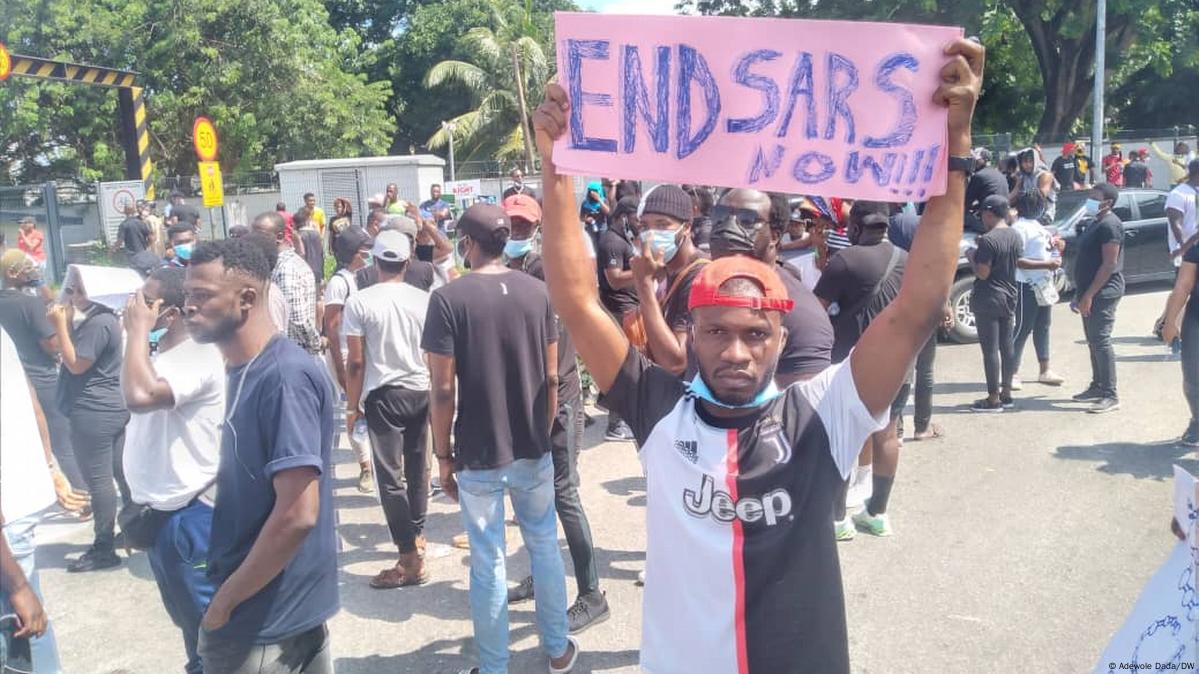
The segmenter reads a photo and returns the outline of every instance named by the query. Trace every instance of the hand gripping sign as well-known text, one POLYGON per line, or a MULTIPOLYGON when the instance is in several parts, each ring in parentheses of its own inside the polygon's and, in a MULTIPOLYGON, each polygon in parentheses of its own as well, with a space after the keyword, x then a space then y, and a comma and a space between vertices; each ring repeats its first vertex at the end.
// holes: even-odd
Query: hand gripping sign
POLYGON ((947 43, 963 35, 961 28, 857 22, 723 17, 622 16, 559 12, 555 16, 559 80, 572 101, 568 131, 554 148, 555 164, 565 173, 740 187, 888 201, 922 200, 946 191, 946 109, 933 102, 947 43))

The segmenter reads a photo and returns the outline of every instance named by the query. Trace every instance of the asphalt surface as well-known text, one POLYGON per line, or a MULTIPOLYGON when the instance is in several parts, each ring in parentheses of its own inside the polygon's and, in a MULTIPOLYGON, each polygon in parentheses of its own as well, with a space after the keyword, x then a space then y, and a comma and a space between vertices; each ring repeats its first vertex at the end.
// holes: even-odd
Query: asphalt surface
MULTIPOLYGON (((1063 304, 1055 308, 1052 340, 1054 368, 1069 381, 1059 389, 1030 383, 1016 395, 1019 409, 996 415, 971 414, 966 407, 983 392, 980 354, 974 345, 943 345, 938 352, 934 419, 948 431, 944 440, 906 445, 889 509, 897 535, 888 539, 859 538, 840 546, 854 672, 1090 671, 1143 585, 1170 550, 1171 464, 1199 472, 1194 453, 1174 444, 1186 421, 1179 363, 1148 335, 1167 293, 1160 287, 1124 298, 1115 331, 1122 410, 1103 416, 1087 415, 1068 398, 1089 383, 1089 361, 1078 318, 1063 304)), ((356 491, 356 465, 347 449, 336 452, 342 610, 331 622, 337 672, 453 672, 473 664, 465 553, 447 544, 461 530, 457 507, 442 496, 433 500, 428 518, 430 584, 417 588, 377 592, 367 587, 368 578, 395 559, 377 501, 356 491)), ((90 543, 90 526, 53 518, 40 529, 39 566, 66 673, 152 673, 182 671, 182 640, 163 609, 144 554, 137 553, 119 569, 82 575, 66 574, 63 566, 90 543)), ((611 619, 582 634, 578 672, 636 672, 642 595, 634 580, 644 561, 644 481, 632 446, 602 444, 603 416, 589 428, 581 463, 583 500, 590 516, 602 583, 612 610, 611 619)), ((511 610, 512 672, 545 672, 545 659, 538 649, 531 603, 511 610)), ((528 562, 515 528, 509 528, 509 578, 515 582, 527 572, 528 562)), ((1029 343, 1023 372, 1031 380, 1036 366, 1029 343)))

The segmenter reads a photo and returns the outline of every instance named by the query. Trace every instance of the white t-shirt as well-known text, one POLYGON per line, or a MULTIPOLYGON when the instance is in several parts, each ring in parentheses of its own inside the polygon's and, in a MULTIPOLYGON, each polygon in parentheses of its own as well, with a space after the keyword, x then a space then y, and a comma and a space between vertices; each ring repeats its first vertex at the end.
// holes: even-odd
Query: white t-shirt
MULTIPOLYGON (((1037 261, 1047 261, 1051 257, 1049 233, 1041 223, 1032 219, 1018 218, 1011 226, 1020 236, 1024 245, 1021 257, 1027 259, 1037 261)), ((1015 278, 1018 283, 1038 283, 1051 276, 1052 272, 1048 270, 1034 270, 1017 267, 1015 278)))
POLYGON ((155 373, 170 386, 174 399, 174 408, 132 414, 127 426, 123 464, 133 501, 165 512, 181 509, 211 485, 217 473, 225 402, 225 370, 222 356, 216 345, 196 343, 191 338, 152 358, 155 373))
POLYGON ((37 424, 30 389, 14 343, 6 332, 0 329, 0 435, 0 507, 6 522, 11 522, 37 513, 54 504, 56 498, 45 455, 45 451, 37 424))
MULTIPOLYGON (((1178 210, 1183 213, 1182 229, 1183 241, 1187 240, 1196 233, 1199 208, 1199 190, 1187 184, 1183 183, 1178 185, 1168 194, 1165 208, 1178 210)), ((1180 247, 1182 242, 1175 240, 1172 229, 1168 229, 1168 238, 1169 249, 1171 254, 1180 247)), ((1174 259, 1175 266, 1179 266, 1181 262, 1181 257, 1174 259)))
MULTIPOLYGON (((348 298, 358 290, 355 273, 343 268, 333 275, 326 284, 324 299, 325 306, 344 306, 348 298)), ((343 362, 347 355, 347 342, 344 324, 338 335, 343 362)))
POLYGON ((365 363, 363 388, 360 403, 364 403, 369 393, 383 386, 401 386, 407 389, 421 391, 428 390, 430 385, 429 373, 420 346, 430 297, 429 293, 404 283, 382 282, 355 293, 346 303, 343 317, 342 330, 345 336, 362 337, 365 363))

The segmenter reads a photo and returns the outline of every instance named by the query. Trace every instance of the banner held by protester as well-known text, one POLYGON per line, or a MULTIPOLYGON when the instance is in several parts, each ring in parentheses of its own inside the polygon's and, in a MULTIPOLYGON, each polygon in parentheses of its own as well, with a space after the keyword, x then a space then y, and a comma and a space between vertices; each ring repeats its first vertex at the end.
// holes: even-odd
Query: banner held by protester
POLYGON ((698 183, 891 201, 922 200, 944 192, 946 179, 945 108, 934 104, 945 44, 962 35, 961 28, 857 22, 723 17, 619 16, 561 12, 555 14, 559 80, 572 100, 569 132, 555 147, 555 159, 562 172, 685 183, 698 183))

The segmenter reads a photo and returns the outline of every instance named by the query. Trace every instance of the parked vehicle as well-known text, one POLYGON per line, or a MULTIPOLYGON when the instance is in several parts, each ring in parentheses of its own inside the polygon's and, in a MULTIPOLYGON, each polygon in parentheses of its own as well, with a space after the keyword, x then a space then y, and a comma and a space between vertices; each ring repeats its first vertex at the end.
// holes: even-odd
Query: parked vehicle
MULTIPOLYGON (((1125 232, 1125 250, 1124 273, 1127 285, 1171 280, 1174 276, 1174 268, 1169 258, 1167 241, 1168 223, 1165 215, 1166 191, 1152 189, 1126 189, 1121 191, 1113 211, 1123 221, 1125 232)), ((1085 216, 1084 205, 1088 194, 1086 190, 1060 193, 1053 227, 1066 242, 1062 268, 1057 275, 1059 289, 1063 294, 1074 291, 1072 280, 1078 249, 1076 242, 1079 234, 1092 221, 1085 216)), ((978 234, 968 231, 963 236, 957 274, 950 292, 950 302, 955 318, 955 327, 947 332, 947 337, 955 342, 966 343, 977 341, 974 317, 970 307, 970 295, 974 280, 973 271, 964 253, 973 246, 978 234)))

